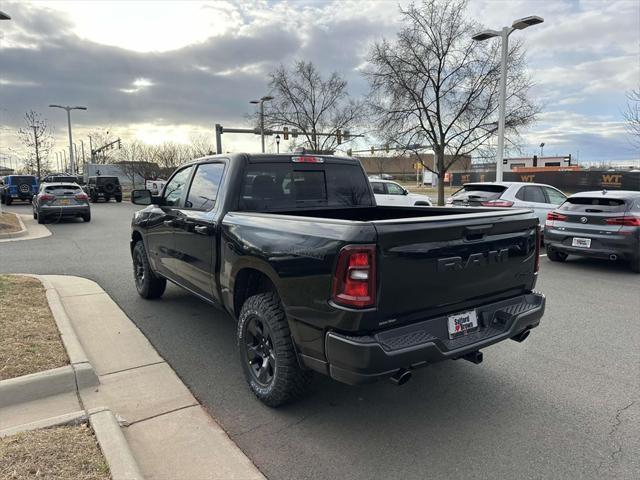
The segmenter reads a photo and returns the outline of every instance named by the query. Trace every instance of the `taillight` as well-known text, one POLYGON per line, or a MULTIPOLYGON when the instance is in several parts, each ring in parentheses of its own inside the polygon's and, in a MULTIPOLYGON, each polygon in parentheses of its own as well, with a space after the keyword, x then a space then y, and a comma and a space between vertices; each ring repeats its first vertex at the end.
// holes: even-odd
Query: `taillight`
POLYGON ((539 270, 540 260, 541 238, 541 229, 540 225, 537 225, 536 230, 536 241, 535 256, 534 273, 537 273, 539 270))
POLYGON ((640 217, 632 216, 623 216, 625 217, 620 217, 608 218, 605 220, 607 225, 628 226, 640 226, 640 217))
POLYGON ((369 307, 375 305, 376 287, 375 245, 347 245, 340 250, 333 280, 332 295, 334 302, 346 306, 360 308, 369 307))
POLYGON ((567 220, 567 216, 560 214, 556 212, 549 212, 547 215, 546 220, 549 221, 563 221, 567 220))
POLYGON ((481 203, 482 206, 491 207, 512 207, 514 203, 514 202, 509 201, 505 200, 491 200, 482 202, 481 203))
POLYGON ((86 193, 82 192, 74 195, 75 199, 80 200, 88 200, 88 197, 86 193))
POLYGON ((51 194, 40 194, 39 197, 40 201, 46 202, 51 201, 55 199, 55 196, 51 194))
POLYGON ((299 163, 324 163, 324 159, 320 157, 311 156, 305 155, 307 156, 295 156, 291 158, 292 162, 299 163))

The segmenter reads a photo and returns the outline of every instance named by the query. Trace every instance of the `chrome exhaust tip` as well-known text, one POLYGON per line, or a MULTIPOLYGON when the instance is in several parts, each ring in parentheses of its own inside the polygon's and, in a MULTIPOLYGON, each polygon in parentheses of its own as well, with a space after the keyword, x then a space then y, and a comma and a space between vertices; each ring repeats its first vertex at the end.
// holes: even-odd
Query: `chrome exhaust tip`
POLYGON ((398 386, 404 385, 406 383, 411 379, 412 375, 411 371, 403 368, 399 370, 390 378, 391 382, 398 386))

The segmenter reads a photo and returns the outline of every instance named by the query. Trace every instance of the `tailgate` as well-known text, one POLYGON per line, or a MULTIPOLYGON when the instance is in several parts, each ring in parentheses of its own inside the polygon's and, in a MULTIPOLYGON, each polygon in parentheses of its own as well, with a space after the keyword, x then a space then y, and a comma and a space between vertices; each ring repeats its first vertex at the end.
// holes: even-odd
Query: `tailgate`
POLYGON ((505 210, 479 209, 474 213, 426 218, 372 221, 377 231, 379 281, 378 312, 386 318, 395 318, 394 325, 419 318, 422 311, 430 315, 455 311, 494 300, 519 294, 532 289, 535 283, 534 267, 535 261, 537 217, 526 210, 505 210))

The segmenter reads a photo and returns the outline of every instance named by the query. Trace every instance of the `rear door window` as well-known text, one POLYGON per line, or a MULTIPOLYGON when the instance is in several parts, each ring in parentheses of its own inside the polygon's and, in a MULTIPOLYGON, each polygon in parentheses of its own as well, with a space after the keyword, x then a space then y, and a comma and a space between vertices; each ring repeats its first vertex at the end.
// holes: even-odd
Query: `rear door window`
POLYGON ((382 182, 371 182, 374 194, 385 194, 385 190, 384 185, 382 182))
POLYGON ((543 191, 541 187, 537 186, 523 186, 517 193, 515 197, 526 202, 539 203, 547 203, 547 201, 543 191))
POLYGON ((586 212, 597 213, 601 212, 616 213, 621 213, 625 211, 627 205, 623 199, 619 199, 596 197, 575 197, 573 198, 569 198, 561 205, 560 209, 571 212, 586 212))
POLYGON ((566 200, 566 196, 560 192, 552 188, 544 187, 545 192, 548 200, 548 203, 556 205, 560 205, 566 200))

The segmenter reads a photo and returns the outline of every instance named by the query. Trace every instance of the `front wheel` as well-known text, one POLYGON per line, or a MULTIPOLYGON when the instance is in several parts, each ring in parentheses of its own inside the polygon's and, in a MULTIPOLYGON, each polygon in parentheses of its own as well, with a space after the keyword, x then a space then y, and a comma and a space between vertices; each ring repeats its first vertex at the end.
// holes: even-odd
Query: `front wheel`
POLYGON ((549 259, 550 260, 554 262, 563 262, 567 260, 568 254, 563 252, 558 251, 553 249, 547 248, 547 255, 549 259))
POLYGON ((237 335, 241 363, 245 377, 252 391, 262 402, 271 407, 276 407, 296 399, 306 392, 313 374, 300 368, 284 311, 277 293, 271 292, 255 295, 246 300, 242 308, 239 318, 237 335))
POLYGON ((161 297, 166 288, 166 279, 158 277, 154 274, 150 267, 147 255, 142 241, 138 241, 135 245, 132 253, 133 261, 134 279, 137 291, 140 296, 147 299, 152 299, 161 297))

